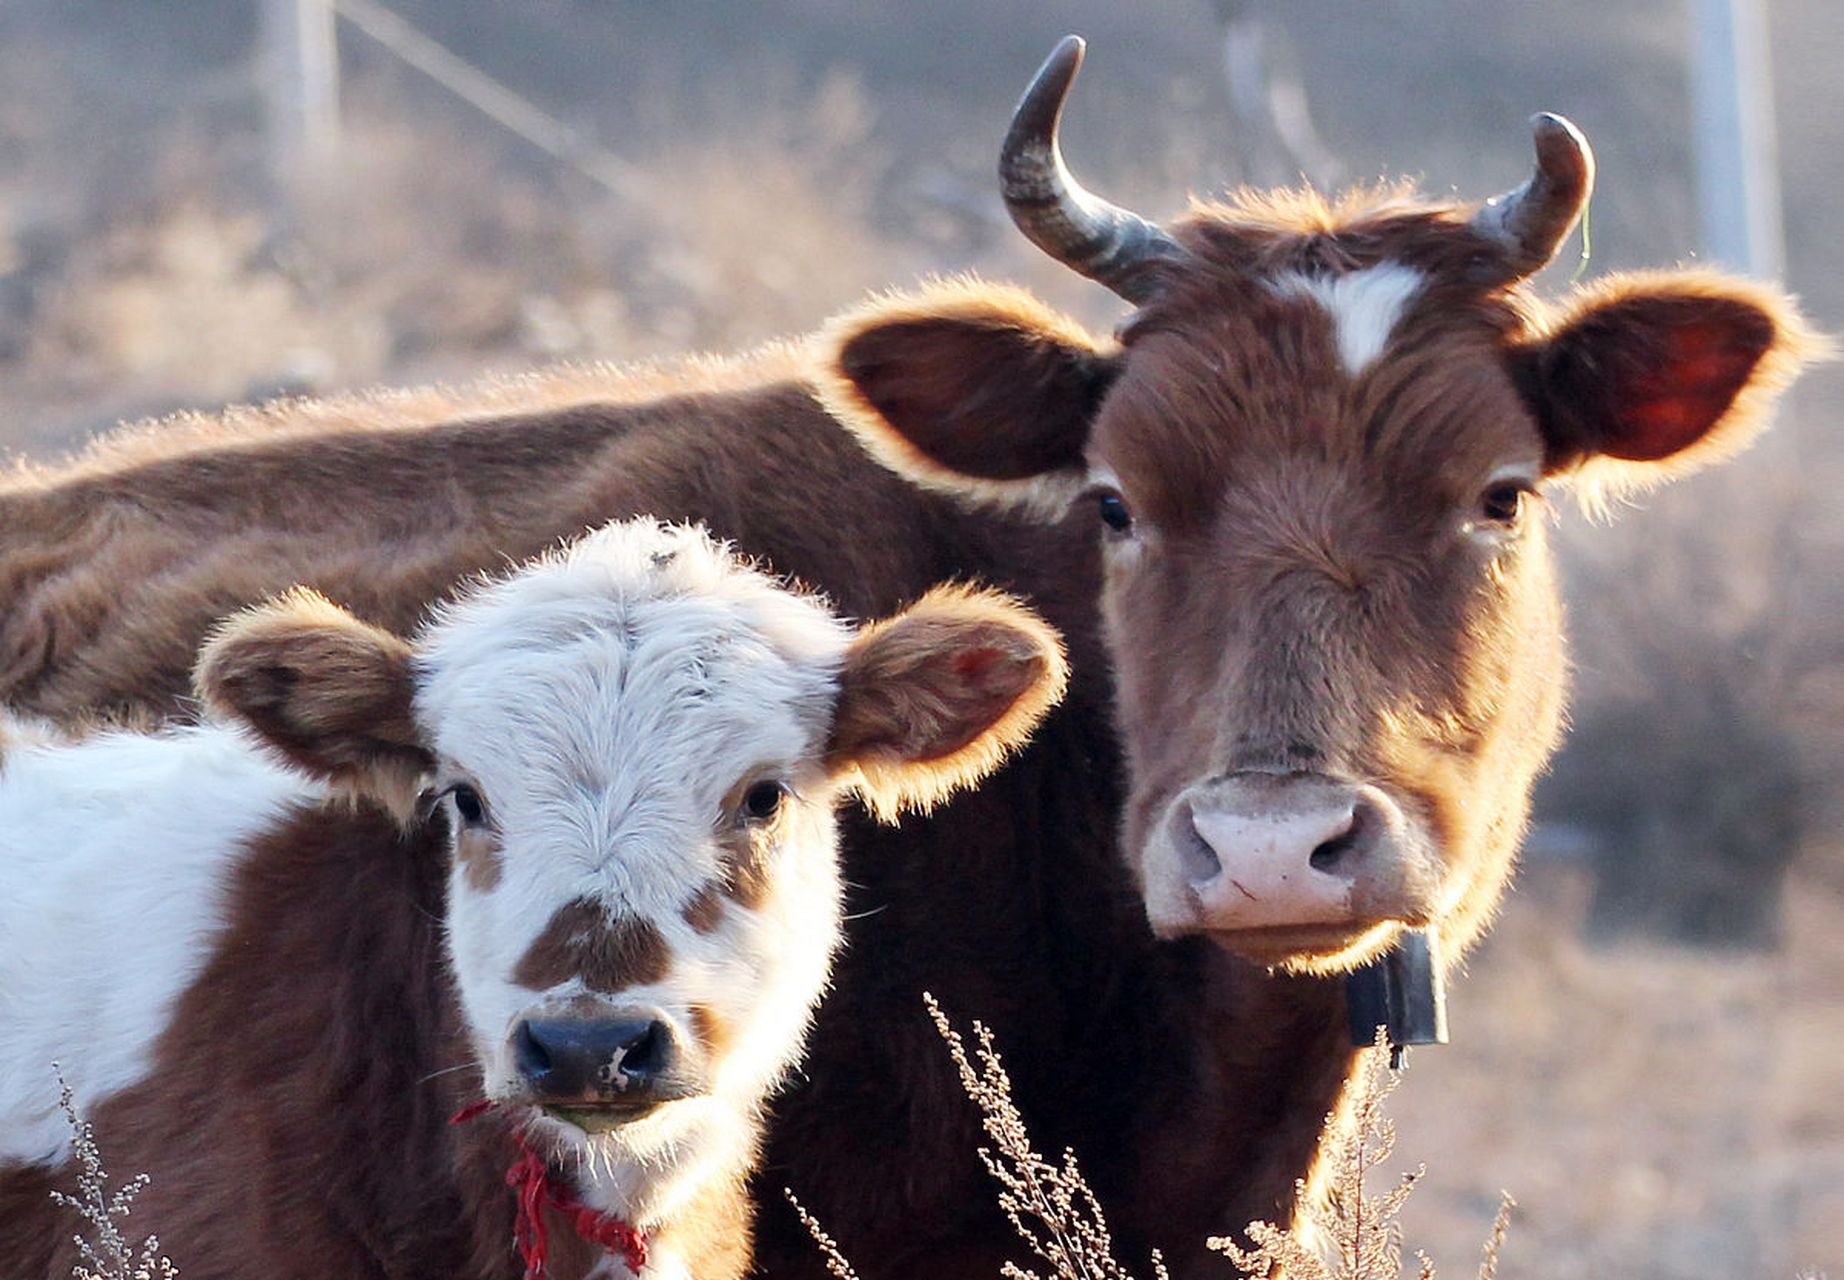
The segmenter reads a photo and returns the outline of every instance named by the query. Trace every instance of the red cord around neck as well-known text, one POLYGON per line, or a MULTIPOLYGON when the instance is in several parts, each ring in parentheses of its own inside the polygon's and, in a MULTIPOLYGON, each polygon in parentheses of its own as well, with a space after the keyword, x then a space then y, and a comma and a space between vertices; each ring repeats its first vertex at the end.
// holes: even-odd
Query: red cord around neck
MULTIPOLYGON (((506 1184, 515 1191, 517 1206, 513 1239, 526 1268, 522 1280, 545 1280, 549 1243, 543 1211, 547 1205, 562 1214, 578 1237, 622 1257, 631 1273, 638 1277, 649 1256, 646 1235, 615 1215, 603 1213, 583 1203, 560 1184, 546 1161, 529 1146, 519 1132, 511 1134, 520 1154, 506 1174, 506 1184)), ((482 1099, 468 1105, 451 1118, 450 1124, 459 1124, 475 1118, 498 1105, 482 1099)))

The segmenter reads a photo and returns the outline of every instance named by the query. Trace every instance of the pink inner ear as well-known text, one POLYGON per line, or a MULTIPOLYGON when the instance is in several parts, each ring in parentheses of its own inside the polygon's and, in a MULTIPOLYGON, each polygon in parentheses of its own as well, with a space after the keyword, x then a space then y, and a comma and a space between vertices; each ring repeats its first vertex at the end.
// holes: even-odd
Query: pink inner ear
POLYGON ((1721 420, 1764 352, 1762 345, 1738 342, 1734 328, 1718 325, 1689 325, 1675 328, 1665 339, 1651 367, 1634 375, 1615 402, 1617 433, 1605 442, 1602 450, 1611 456, 1638 461, 1653 461, 1669 457, 1697 443, 1721 420))
POLYGON ((1005 655, 998 649, 988 646, 983 646, 962 651, 954 660, 953 669, 956 674, 971 681, 981 680, 1005 655))

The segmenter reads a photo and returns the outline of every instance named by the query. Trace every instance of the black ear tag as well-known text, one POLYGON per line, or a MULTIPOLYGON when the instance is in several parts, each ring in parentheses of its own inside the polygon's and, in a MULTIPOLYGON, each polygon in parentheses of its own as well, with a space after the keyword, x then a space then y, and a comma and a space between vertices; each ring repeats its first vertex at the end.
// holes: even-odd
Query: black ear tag
POLYGON ((1405 932, 1389 952, 1346 976, 1348 1015, 1352 1043, 1363 1048, 1374 1044, 1378 1027, 1386 1028, 1393 1070, 1403 1066, 1407 1047, 1420 1044, 1444 1044, 1448 1042, 1445 987, 1440 967, 1438 935, 1430 928, 1405 932))

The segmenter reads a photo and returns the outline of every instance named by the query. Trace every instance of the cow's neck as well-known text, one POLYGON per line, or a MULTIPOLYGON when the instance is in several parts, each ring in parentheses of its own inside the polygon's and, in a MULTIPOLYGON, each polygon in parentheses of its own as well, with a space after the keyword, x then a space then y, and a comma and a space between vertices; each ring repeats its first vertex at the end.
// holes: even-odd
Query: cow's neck
POLYGON ((1204 1270, 1207 1237, 1241 1232, 1253 1220, 1288 1223, 1297 1207, 1297 1180, 1314 1166, 1316 1144, 1356 1061, 1347 1028, 1343 979, 1276 976, 1229 956, 1206 942, 1171 944, 1183 952, 1173 989, 1170 1053, 1187 1058, 1186 1070, 1172 1073, 1142 1111, 1144 1142, 1128 1181, 1141 1194, 1134 1216, 1143 1247, 1159 1246, 1178 1272, 1204 1270))
MULTIPOLYGON (((919 993, 929 989, 961 1027, 976 1017, 992 1027, 1038 1150, 1074 1149, 1109 1215, 1119 1254, 1131 1267, 1153 1245, 1188 1261, 1208 1237, 1292 1213, 1295 1180, 1310 1167, 1322 1118, 1334 1107, 1352 1062, 1340 980, 1276 978, 1203 942, 1157 943, 1117 843, 1123 776, 1095 602, 1100 581, 1092 541, 1078 523, 1047 530, 968 520, 948 534, 949 573, 993 581, 1022 593, 1067 637, 1074 676, 1069 696, 1022 755, 983 787, 897 834, 859 822, 847 843, 851 945, 810 1044, 809 1086, 779 1109, 794 1122, 778 1131, 756 1197, 765 1203, 789 1185, 841 1241, 856 1240, 863 1255, 896 1260, 885 1280, 952 1269, 991 1271, 1022 1248, 996 1208, 996 1190, 976 1161, 983 1138, 974 1106, 961 1100, 945 1050, 921 1012, 919 993), (905 1147, 886 1185, 857 1165, 849 1186, 804 1157, 835 1148, 809 1130, 816 1120, 862 1134, 883 1131, 905 1147), (870 1061, 888 1094, 873 1102, 854 1086, 870 1061), (908 1178, 903 1165, 960 1171, 943 1183, 908 1178)), ((765 1210, 762 1261, 770 1274, 818 1274, 818 1254, 797 1227, 772 1206, 765 1210)))

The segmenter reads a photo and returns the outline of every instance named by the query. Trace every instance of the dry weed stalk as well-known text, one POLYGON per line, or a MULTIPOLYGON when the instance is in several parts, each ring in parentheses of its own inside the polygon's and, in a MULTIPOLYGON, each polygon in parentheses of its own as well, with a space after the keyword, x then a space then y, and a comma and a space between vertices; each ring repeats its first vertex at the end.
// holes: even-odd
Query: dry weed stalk
POLYGON ((837 1243, 797 1198, 791 1188, 783 1188, 784 1195, 815 1242, 825 1260, 828 1272, 837 1280, 859 1280, 853 1267, 843 1254, 837 1243))
POLYGON ((77 1114, 72 1089, 59 1071, 60 1106, 72 1131, 73 1147, 81 1167, 78 1177, 78 1194, 74 1196, 55 1190, 50 1193, 55 1203, 73 1210, 87 1223, 87 1233, 73 1237, 83 1259, 73 1270, 74 1280, 177 1280, 179 1273, 172 1261, 160 1253, 157 1236, 149 1235, 140 1243, 138 1252, 122 1232, 119 1221, 131 1215, 132 1201, 151 1180, 146 1173, 138 1174, 111 1195, 106 1187, 109 1180, 91 1125, 77 1114))
MULTIPOLYGON (((1426 1168, 1403 1174, 1398 1184, 1378 1196, 1367 1194, 1366 1181, 1393 1154, 1397 1132, 1385 1112, 1386 1101, 1401 1081, 1398 1073, 1389 1069, 1386 1036, 1380 1028, 1376 1044, 1363 1055, 1362 1067, 1350 1082, 1350 1122, 1340 1123, 1336 1113, 1328 1117, 1319 1148, 1332 1176, 1322 1203, 1311 1202, 1304 1182, 1299 1184, 1300 1201, 1305 1207, 1304 1222, 1288 1227, 1257 1221, 1246 1229, 1254 1248, 1247 1250, 1228 1237, 1210 1238, 1208 1245, 1224 1254, 1247 1280, 1264 1280, 1285 1275, 1290 1280, 1397 1280, 1403 1268, 1400 1212, 1426 1168), (1318 1239, 1327 1242, 1325 1251, 1315 1246, 1318 1239)), ((1504 1193, 1483 1253, 1478 1280, 1495 1280, 1498 1257, 1507 1232, 1514 1200, 1504 1193)), ((1417 1253, 1419 1280, 1434 1280, 1435 1264, 1425 1253, 1417 1253)))
MULTIPOLYGON (((1245 1280, 1399 1280, 1402 1268, 1402 1234, 1399 1215, 1422 1172, 1419 1168, 1381 1195, 1367 1195, 1366 1180, 1391 1157, 1397 1137, 1384 1105, 1398 1084, 1381 1030, 1349 1088, 1350 1121, 1328 1115, 1320 1152, 1333 1176, 1323 1203, 1312 1203, 1302 1183, 1303 1222, 1285 1227, 1258 1221, 1247 1228, 1252 1250, 1223 1237, 1207 1243, 1225 1255, 1245 1280)), ((964 1090, 979 1109, 992 1147, 979 1150, 981 1160, 1000 1188, 999 1203, 1019 1235, 1057 1280, 1133 1280, 1132 1274, 1115 1258, 1103 1211, 1070 1150, 1054 1165, 1037 1152, 1012 1097, 1010 1082, 988 1028, 976 1020, 972 1023, 975 1045, 971 1052, 932 996, 925 994, 927 1008, 955 1063, 964 1090)), ((1478 1280, 1494 1280, 1514 1201, 1504 1195, 1483 1251, 1478 1280)), ((1003 1271, 1008 1280, 1044 1280, 1038 1273, 1008 1262, 1003 1271)), ((1418 1280, 1433 1280, 1435 1267, 1428 1255, 1418 1254, 1418 1280)), ((1169 1280, 1157 1250, 1150 1259, 1155 1280, 1169 1280)), ((823 1247, 830 1243, 802 1213, 823 1247)))
MULTIPOLYGON (((1113 1256, 1111 1239, 1101 1206, 1080 1172, 1074 1151, 1065 1150, 1059 1165, 1045 1160, 1035 1149, 1011 1094, 1011 1083, 993 1043, 992 1031, 977 1020, 972 1024, 976 1045, 972 1055, 931 994, 923 993, 926 1006, 955 1063, 964 1090, 981 1111, 984 1130, 995 1146, 978 1150, 984 1166, 1000 1187, 999 1204, 1019 1236, 1060 1280, 1133 1280, 1132 1274, 1113 1256)), ((1037 1272, 1007 1262, 1003 1273, 1009 1280, 1044 1280, 1037 1272)), ((1156 1280, 1167 1280, 1165 1267, 1156 1252, 1151 1260, 1156 1280)))

